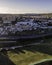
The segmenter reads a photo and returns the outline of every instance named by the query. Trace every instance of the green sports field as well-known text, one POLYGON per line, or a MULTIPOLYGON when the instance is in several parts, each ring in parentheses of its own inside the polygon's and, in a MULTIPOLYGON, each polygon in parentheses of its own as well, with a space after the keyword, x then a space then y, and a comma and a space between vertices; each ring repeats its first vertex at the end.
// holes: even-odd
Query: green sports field
MULTIPOLYGON (((16 50, 3 51, 0 52, 0 65, 29 65, 38 64, 36 63, 48 60, 52 60, 52 38, 48 39, 45 40, 44 38, 45 41, 43 42, 40 42, 42 43, 37 45, 27 46, 22 48, 14 49, 16 50)), ((28 40, 26 43, 30 43, 28 40)), ((25 42, 24 41, 24 43, 25 43, 25 42)))

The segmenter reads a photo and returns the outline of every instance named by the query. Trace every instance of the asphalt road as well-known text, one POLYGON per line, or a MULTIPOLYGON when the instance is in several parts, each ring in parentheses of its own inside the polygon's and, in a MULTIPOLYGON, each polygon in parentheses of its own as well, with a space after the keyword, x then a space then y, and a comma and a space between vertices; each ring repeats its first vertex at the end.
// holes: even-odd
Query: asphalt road
POLYGON ((35 34, 22 36, 0 36, 0 40, 3 40, 1 39, 6 40, 14 40, 25 39, 30 39, 43 37, 48 36, 52 36, 52 32, 50 33, 39 34, 35 35, 35 34))

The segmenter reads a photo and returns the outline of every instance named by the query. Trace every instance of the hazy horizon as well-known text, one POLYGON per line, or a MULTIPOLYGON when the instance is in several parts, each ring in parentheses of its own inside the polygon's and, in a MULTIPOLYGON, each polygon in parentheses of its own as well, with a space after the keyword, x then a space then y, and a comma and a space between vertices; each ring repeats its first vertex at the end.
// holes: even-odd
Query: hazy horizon
POLYGON ((52 13, 52 0, 0 0, 0 13, 3 14, 20 14, 33 13, 37 14, 40 13, 52 13))

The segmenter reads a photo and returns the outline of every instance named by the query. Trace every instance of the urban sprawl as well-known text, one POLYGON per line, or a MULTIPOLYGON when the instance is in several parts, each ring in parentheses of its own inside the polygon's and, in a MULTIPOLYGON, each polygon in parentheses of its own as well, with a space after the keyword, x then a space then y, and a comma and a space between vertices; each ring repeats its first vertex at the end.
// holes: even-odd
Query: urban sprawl
POLYGON ((52 18, 38 18, 32 17, 34 18, 30 17, 27 17, 23 16, 25 17, 19 16, 15 16, 17 17, 0 17, 0 36, 5 35, 14 35, 18 33, 19 31, 19 33, 25 31, 36 31, 34 32, 39 31, 40 33, 51 32, 52 32, 52 18))

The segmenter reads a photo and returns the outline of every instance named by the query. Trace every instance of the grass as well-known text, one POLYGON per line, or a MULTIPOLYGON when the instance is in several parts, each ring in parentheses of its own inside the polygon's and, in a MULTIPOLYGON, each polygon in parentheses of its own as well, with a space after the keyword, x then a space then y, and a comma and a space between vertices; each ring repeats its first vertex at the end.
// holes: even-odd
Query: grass
POLYGON ((52 59, 52 55, 50 55, 43 53, 35 51, 35 52, 25 50, 21 50, 24 52, 19 52, 21 51, 17 52, 16 50, 10 50, 12 51, 8 51, 6 52, 8 53, 4 52, 5 53, 1 52, 0 59, 0 65, 28 65, 32 63, 39 62, 37 61, 42 61, 44 59, 52 59), (2 56, 1 57, 1 55, 2 55, 2 56))
MULTIPOLYGON (((41 61, 45 59, 49 59, 47 60, 52 59, 52 39, 47 39, 45 43, 44 41, 43 45, 41 44, 36 46, 26 47, 18 49, 13 50, 5 51, 0 52, 0 65, 29 65, 33 63, 35 63, 41 61)), ((26 41, 26 43, 27 43, 27 42, 26 41)), ((42 42, 41 41, 41 43, 42 43, 42 42)))
POLYGON ((16 65, 28 65, 32 63, 40 61, 44 59, 52 59, 52 56, 50 55, 38 52, 34 52, 34 53, 30 51, 22 50, 26 53, 23 53, 19 52, 19 54, 11 51, 6 52, 8 53, 8 55, 9 59, 16 65))

